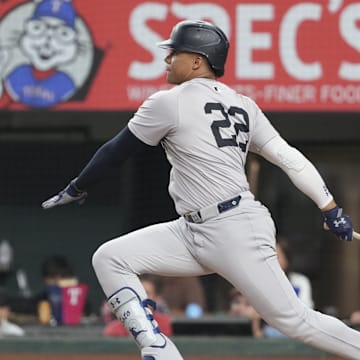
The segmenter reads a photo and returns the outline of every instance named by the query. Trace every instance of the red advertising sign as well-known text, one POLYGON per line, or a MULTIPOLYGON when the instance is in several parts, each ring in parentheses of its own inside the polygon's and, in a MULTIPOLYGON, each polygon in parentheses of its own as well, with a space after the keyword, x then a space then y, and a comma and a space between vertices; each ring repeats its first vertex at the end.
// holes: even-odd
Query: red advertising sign
POLYGON ((174 24, 183 19, 200 19, 214 22, 223 29, 228 36, 231 44, 224 81, 240 92, 253 98, 266 111, 360 111, 360 2, 348 0, 322 0, 302 1, 254 0, 250 1, 230 0, 183 0, 179 1, 161 0, 133 0, 129 1, 111 0, 1 0, 0 5, 0 110, 25 110, 43 108, 54 110, 86 110, 111 111, 136 109, 152 92, 169 87, 165 79, 164 50, 157 48, 156 43, 168 37, 174 24))

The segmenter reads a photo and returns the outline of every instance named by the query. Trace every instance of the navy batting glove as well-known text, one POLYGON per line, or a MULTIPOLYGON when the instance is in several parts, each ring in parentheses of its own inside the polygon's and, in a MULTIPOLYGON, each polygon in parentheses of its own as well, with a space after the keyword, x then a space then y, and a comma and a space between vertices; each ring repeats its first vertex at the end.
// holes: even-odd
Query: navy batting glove
POLYGON ((342 208, 337 206, 330 210, 323 212, 324 217, 324 221, 331 232, 343 240, 351 241, 353 236, 353 227, 351 218, 346 214, 344 213, 342 208))

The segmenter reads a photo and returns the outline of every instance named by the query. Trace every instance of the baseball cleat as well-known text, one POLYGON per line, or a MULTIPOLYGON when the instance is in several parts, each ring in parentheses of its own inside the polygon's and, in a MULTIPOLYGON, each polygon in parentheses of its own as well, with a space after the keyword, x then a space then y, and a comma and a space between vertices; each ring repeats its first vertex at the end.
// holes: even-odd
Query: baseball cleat
POLYGON ((167 337, 162 334, 166 339, 166 345, 163 347, 157 347, 153 345, 154 346, 145 347, 141 350, 142 360, 184 360, 182 356, 177 349, 173 342, 167 337))

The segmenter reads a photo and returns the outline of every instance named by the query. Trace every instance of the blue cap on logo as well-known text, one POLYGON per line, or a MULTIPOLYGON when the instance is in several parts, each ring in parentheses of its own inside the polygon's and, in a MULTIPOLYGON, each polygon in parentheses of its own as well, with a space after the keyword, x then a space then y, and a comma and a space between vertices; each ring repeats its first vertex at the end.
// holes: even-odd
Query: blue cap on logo
POLYGON ((37 19, 43 17, 54 17, 64 21, 69 27, 74 28, 76 16, 76 13, 71 1, 69 0, 44 0, 39 3, 35 9, 32 19, 37 19))

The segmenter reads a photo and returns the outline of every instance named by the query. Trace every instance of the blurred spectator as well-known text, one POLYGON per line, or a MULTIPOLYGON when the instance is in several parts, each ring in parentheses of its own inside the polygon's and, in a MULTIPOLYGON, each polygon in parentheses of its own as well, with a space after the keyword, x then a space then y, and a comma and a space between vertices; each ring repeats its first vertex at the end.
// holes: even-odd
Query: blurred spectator
MULTIPOLYGON (((164 300, 161 295, 161 284, 158 278, 152 275, 142 275, 138 277, 142 283, 147 294, 148 298, 156 302, 157 306, 153 311, 154 319, 158 323, 161 330, 165 335, 169 336, 173 336, 173 330, 171 320, 171 318, 168 313, 168 309, 166 304, 164 300)), ((103 332, 103 336, 129 336, 127 331, 119 320, 115 319, 105 325, 103 332)))
POLYGON ((90 305, 87 299, 88 286, 80 282, 74 274, 73 269, 66 257, 62 255, 51 255, 46 258, 41 265, 41 275, 43 280, 44 288, 40 293, 35 294, 19 302, 19 298, 14 299, 15 307, 14 306, 15 316, 25 322, 28 322, 27 318, 31 316, 32 320, 36 319, 43 324, 59 325, 63 324, 70 325, 78 324, 81 321, 82 317, 90 314, 90 305))
POLYGON ((230 303, 229 314, 233 316, 238 316, 243 317, 251 321, 252 333, 254 337, 263 337, 263 324, 262 320, 259 315, 256 311, 250 304, 245 297, 241 292, 234 288, 230 292, 230 303))
POLYGON ((41 268, 41 272, 45 288, 43 293, 38 296, 37 301, 37 308, 39 319, 42 323, 47 323, 45 314, 42 314, 41 311, 48 313, 46 303, 50 304, 51 312, 51 318, 48 322, 59 325, 63 324, 70 325, 79 324, 83 315, 87 315, 89 311, 89 305, 87 298, 88 286, 80 282, 75 275, 72 267, 66 257, 62 255, 53 255, 46 258, 42 264, 41 268))
POLYGON ((170 314, 173 316, 179 316, 183 315, 192 318, 196 318, 201 317, 206 310, 204 289, 199 277, 161 277, 162 285, 162 296, 169 308, 170 314))
POLYGON ((26 333, 25 332, 21 327, 16 324, 9 321, 9 317, 11 309, 10 306, 10 301, 8 296, 4 290, 0 290, 0 336, 22 336, 26 333))
POLYGON ((70 324, 78 323, 82 315, 90 315, 90 305, 87 299, 87 285, 80 283, 75 275, 72 267, 66 257, 62 255, 52 255, 45 258, 41 266, 40 271, 44 286, 43 290, 36 294, 32 294, 28 285, 26 273, 21 269, 16 272, 16 277, 18 285, 19 291, 16 296, 11 295, 11 301, 12 319, 16 319, 22 323, 34 322, 38 319, 43 324, 51 323, 53 325, 65 323, 70 324))
POLYGON ((8 240, 4 239, 3 238, 0 242, 0 286, 4 286, 6 282, 8 277, 11 273, 13 265, 13 249, 8 240))
POLYGON ((10 242, 6 239, 2 239, 0 242, 0 289, 7 294, 8 302, 11 303, 11 314, 12 318, 16 317, 15 314, 28 312, 29 307, 32 308, 29 302, 29 298, 31 297, 31 290, 28 283, 27 273, 22 268, 16 268, 14 258, 14 251, 10 242), (10 288, 13 290, 10 292, 10 288))
POLYGON ((239 316, 243 317, 247 319, 251 322, 251 327, 253 336, 258 338, 263 337, 284 337, 284 335, 276 329, 266 324, 257 312, 247 300, 245 296, 239 291, 234 288, 231 290, 230 297, 230 306, 229 313, 230 315, 239 316))
POLYGON ((77 280, 75 276, 71 265, 66 257, 62 255, 51 255, 44 260, 41 266, 41 273, 43 281, 46 286, 59 284, 63 282, 70 284, 77 283, 77 280))
POLYGON ((276 248, 278 260, 282 269, 283 269, 287 276, 294 289, 301 301, 309 307, 314 309, 314 303, 312 295, 312 290, 311 283, 308 277, 303 274, 298 272, 294 272, 292 268, 292 256, 289 244, 286 238, 279 236, 278 235, 277 240, 276 248))

